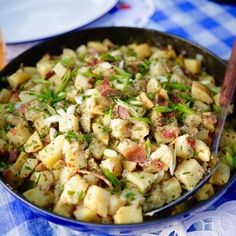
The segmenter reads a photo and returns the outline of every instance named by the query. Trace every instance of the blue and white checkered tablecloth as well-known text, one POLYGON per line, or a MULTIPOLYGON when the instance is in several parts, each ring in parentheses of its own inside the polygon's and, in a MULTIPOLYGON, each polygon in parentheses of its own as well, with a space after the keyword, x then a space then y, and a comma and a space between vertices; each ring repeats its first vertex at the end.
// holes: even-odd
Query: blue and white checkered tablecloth
MULTIPOLYGON (((220 4, 207 0, 126 0, 120 1, 118 5, 103 17, 86 27, 105 26, 128 26, 145 27, 168 32, 185 38, 193 41, 207 48, 219 56, 225 59, 229 58, 230 52, 236 33, 236 6, 230 5, 220 4)), ((235 235, 236 225, 236 182, 216 203, 209 207, 207 211, 198 213, 197 215, 172 227, 163 229, 162 231, 146 234, 149 235, 170 235, 209 236, 214 235, 231 236, 235 235)), ((51 223, 33 213, 14 198, 0 186, 0 235, 14 236, 17 235, 23 236, 40 235, 46 236, 57 235, 82 235, 82 234, 51 223)), ((18 45, 12 45, 7 47, 8 57, 9 60, 13 58, 18 54, 38 42, 18 45)))

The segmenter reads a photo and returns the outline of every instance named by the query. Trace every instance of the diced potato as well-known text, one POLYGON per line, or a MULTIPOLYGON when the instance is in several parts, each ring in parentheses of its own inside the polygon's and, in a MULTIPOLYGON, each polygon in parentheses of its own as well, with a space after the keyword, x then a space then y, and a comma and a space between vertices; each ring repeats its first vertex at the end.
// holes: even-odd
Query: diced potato
POLYGON ((90 48, 94 49, 95 50, 100 53, 105 52, 108 50, 107 46, 106 46, 100 42, 96 41, 90 41, 89 43, 88 41, 87 47, 90 48))
POLYGON ((184 61, 184 66, 191 72, 195 74, 200 73, 201 71, 201 64, 202 66, 201 60, 188 58, 185 58, 184 61))
POLYGON ((19 147, 26 143, 26 142, 29 138, 31 135, 29 128, 24 125, 25 124, 20 123, 11 131, 9 131, 6 135, 8 139, 8 141, 14 145, 15 147, 19 147))
POLYGON ((89 185, 88 184, 82 177, 77 174, 78 175, 75 175, 66 183, 60 199, 61 202, 67 204, 71 204, 76 205, 80 203, 83 199, 86 193, 87 189, 89 185))
POLYGON ((178 166, 175 172, 175 176, 177 177, 180 182, 184 184, 187 190, 192 190, 199 182, 203 176, 205 171, 204 170, 202 166, 194 159, 188 159, 190 160, 185 160, 180 164, 178 166))
POLYGON ((110 125, 111 130, 112 130, 111 134, 113 137, 122 139, 123 138, 129 137, 128 122, 127 120, 117 119, 112 119, 110 125))
POLYGON ((24 148, 25 152, 30 153, 36 152, 42 149, 43 147, 43 145, 37 132, 35 131, 29 138, 25 144, 24 143, 24 148))
POLYGON ((98 75, 105 76, 103 77, 107 76, 110 76, 110 70, 112 67, 112 65, 108 62, 102 62, 96 65, 94 70, 92 72, 98 75))
POLYGON ((66 114, 66 115, 60 118, 59 123, 59 131, 63 132, 70 131, 78 131, 79 129, 79 122, 78 117, 77 117, 72 114, 66 114))
POLYGON ((20 178, 25 178, 29 176, 34 170, 38 163, 38 160, 36 159, 31 158, 27 158, 22 167, 20 174, 20 178))
POLYGON ((141 44, 140 44, 134 47, 134 50, 138 57, 141 58, 146 58, 150 56, 152 52, 152 51, 149 45, 145 43, 141 44))
POLYGON ((134 206, 123 206, 119 208, 119 209, 116 213, 113 218, 115 224, 124 224, 139 223, 143 222, 142 208, 137 208, 134 206))
POLYGON ((63 135, 58 135, 53 141, 40 151, 39 152, 37 158, 42 161, 47 168, 51 169, 56 162, 62 158, 62 152, 63 144, 65 139, 63 135))
POLYGON ((137 165, 137 162, 129 161, 124 161, 122 162, 124 170, 128 172, 131 172, 135 170, 137 165))
POLYGON ((110 198, 109 211, 109 215, 113 216, 120 207, 125 205, 126 201, 122 199, 117 195, 113 194, 113 196, 112 194, 110 198))
POLYGON ((63 167, 65 168, 62 168, 60 175, 59 182, 61 186, 62 184, 62 186, 68 181, 69 181, 70 178, 76 174, 77 170, 76 168, 67 167, 63 167))
POLYGON ((211 154, 209 146, 207 144, 200 140, 196 140, 195 146, 195 150, 197 153, 196 158, 202 161, 206 161, 206 162, 210 161, 211 154))
POLYGON ((8 81, 11 87, 13 88, 17 88, 18 86, 31 78, 31 75, 30 74, 25 72, 21 67, 20 69, 18 69, 15 73, 8 77, 8 81))
POLYGON ((197 200, 198 201, 203 201, 208 199, 212 196, 214 195, 214 189, 212 185, 213 184, 206 183, 208 184, 206 184, 197 191, 194 196, 197 200))
POLYGON ((80 90, 85 91, 93 86, 91 84, 89 78, 86 77, 80 74, 77 74, 75 81, 75 84, 74 84, 77 89, 80 90))
POLYGON ((150 66, 150 75, 154 76, 159 75, 163 75, 163 76, 167 74, 167 71, 163 64, 159 61, 155 62, 156 61, 153 61, 150 66))
POLYGON ((23 152, 21 152, 16 161, 12 166, 16 169, 19 170, 21 169, 24 163, 29 157, 27 153, 23 152))
POLYGON ((155 59, 164 58, 168 59, 172 58, 176 58, 176 54, 174 50, 173 50, 171 46, 168 46, 168 48, 163 50, 164 49, 156 49, 152 56, 151 55, 151 59, 155 59))
POLYGON ((64 142, 68 143, 68 147, 66 151, 65 152, 65 160, 68 167, 73 167, 79 169, 86 168, 87 166, 87 160, 89 156, 87 152, 86 152, 80 147, 80 143, 78 142, 74 142, 70 143, 66 141, 64 142))
POLYGON ((80 123, 84 131, 84 132, 89 133, 91 129, 91 120, 92 118, 90 114, 86 113, 84 115, 83 113, 80 119, 80 123))
POLYGON ((70 205, 64 204, 59 200, 55 205, 53 209, 53 212, 59 215, 66 217, 72 217, 72 214, 74 206, 70 205))
POLYGON ((44 77, 52 70, 52 65, 50 61, 50 57, 49 54, 47 54, 43 56, 40 60, 40 61, 37 62, 36 67, 37 70, 40 75, 44 77))
POLYGON ((43 171, 35 172, 31 175, 30 180, 35 183, 40 190, 47 191, 51 188, 54 183, 54 179, 53 176, 50 171, 46 170, 43 171))
POLYGON ((50 192, 45 192, 41 190, 37 187, 32 189, 31 189, 23 193, 23 195, 27 200, 40 207, 44 207, 43 208, 50 206, 53 203, 54 199, 53 193, 49 191, 50 192))
POLYGON ((93 123, 92 126, 93 131, 98 140, 99 140, 105 145, 107 145, 109 141, 109 133, 105 128, 105 127, 100 124, 96 123, 93 123))
POLYGON ((37 97, 35 96, 30 94, 29 91, 23 91, 21 92, 20 92, 19 96, 20 100, 24 103, 28 103, 32 101, 37 97))
POLYGON ((155 175, 144 171, 139 171, 141 172, 131 172, 127 173, 126 177, 128 181, 137 186, 140 191, 144 193, 150 189, 152 184, 155 180, 155 175))
POLYGON ((100 166, 103 170, 106 169, 108 170, 116 176, 120 176, 122 172, 122 167, 121 158, 119 157, 115 157, 111 158, 108 158, 102 161, 100 165, 100 166))
POLYGON ((127 202, 127 205, 132 205, 138 208, 140 206, 142 206, 145 201, 145 198, 141 192, 131 183, 127 182, 126 186, 128 187, 124 189, 121 194, 120 197, 123 201, 127 202))
POLYGON ((192 97, 200 101, 208 104, 212 104, 213 103, 213 99, 212 98, 211 93, 206 86, 202 85, 201 83, 197 81, 193 81, 192 84, 191 93, 192 97))
POLYGON ((145 92, 141 92, 139 96, 138 95, 138 100, 142 102, 144 107, 149 110, 150 109, 154 106, 154 103, 150 100, 145 92))
POLYGON ((132 123, 133 125, 131 129, 131 138, 134 140, 143 140, 143 138, 147 136, 149 133, 149 125, 144 121, 133 120, 132 123))
POLYGON ((90 153, 92 154, 95 159, 100 160, 102 157, 106 146, 99 140, 95 138, 93 138, 93 139, 89 146, 90 153))
POLYGON ((209 110, 211 110, 210 105, 207 104, 198 100, 196 100, 193 105, 193 108, 199 111, 203 112, 209 110))
POLYGON ((169 203, 175 200, 181 196, 181 192, 182 192, 181 186, 178 180, 174 177, 173 178, 166 180, 162 183, 162 190, 166 196, 166 203, 169 203))
POLYGON ((90 209, 83 205, 79 205, 74 212, 74 215, 77 220, 88 222, 100 223, 101 222, 101 218, 96 214, 96 212, 90 209))
POLYGON ((236 141, 236 134, 235 130, 231 129, 224 129, 222 135, 220 145, 220 147, 224 147, 226 146, 233 147, 235 145, 236 141))
POLYGON ((161 186, 160 185, 156 185, 151 191, 149 196, 144 203, 144 207, 143 205, 144 211, 149 211, 161 207, 165 204, 166 200, 166 196, 162 190, 161 186))
POLYGON ((59 62, 54 66, 53 70, 57 76, 58 76, 61 80, 67 71, 67 69, 59 62))
POLYGON ((227 164, 221 163, 218 166, 218 167, 213 175, 210 180, 210 184, 211 183, 214 185, 222 186, 223 185, 228 182, 228 181, 230 177, 230 170, 229 166, 225 165, 227 164))
POLYGON ((159 83, 157 79, 155 78, 150 78, 150 79, 147 84, 146 90, 148 94, 156 94, 160 89, 161 88, 159 83))
POLYGON ((11 95, 10 91, 8 89, 4 88, 2 90, 1 88, 0 95, 0 103, 5 104, 3 103, 8 103, 10 99, 11 95))
POLYGON ((90 186, 84 199, 84 205, 90 209, 96 212, 98 215, 103 217, 107 217, 109 208, 110 197, 110 193, 104 189, 95 185, 91 186, 90 186))
MULTIPOLYGON (((201 129, 201 131, 200 129, 196 135, 196 139, 200 140, 204 142, 207 142, 209 135, 209 130, 204 128, 201 129)), ((222 141, 222 138, 221 139, 222 141)))
MULTIPOLYGON (((176 140, 175 144, 176 154, 177 157, 185 158, 189 158, 192 157, 194 150, 191 144, 188 140, 190 138, 188 134, 184 134, 186 135, 179 136, 176 140)), ((194 141, 195 143, 195 140, 194 141)))
POLYGON ((200 114, 189 114, 187 115, 186 113, 186 118, 184 119, 184 123, 189 127, 198 127, 202 122, 202 118, 200 114))
POLYGON ((44 135, 48 133, 49 131, 50 125, 46 122, 45 118, 39 118, 34 121, 34 126, 36 130, 40 135, 44 135))
POLYGON ((173 150, 170 149, 167 145, 163 144, 160 145, 160 146, 155 152, 151 153, 150 158, 153 160, 159 160, 163 163, 168 167, 170 166, 170 162, 172 161, 173 157, 173 150))
POLYGON ((173 141, 178 135, 180 131, 179 130, 179 129, 175 123, 171 123, 163 126, 157 126, 154 132, 154 136, 156 140, 157 143, 169 143, 173 141))

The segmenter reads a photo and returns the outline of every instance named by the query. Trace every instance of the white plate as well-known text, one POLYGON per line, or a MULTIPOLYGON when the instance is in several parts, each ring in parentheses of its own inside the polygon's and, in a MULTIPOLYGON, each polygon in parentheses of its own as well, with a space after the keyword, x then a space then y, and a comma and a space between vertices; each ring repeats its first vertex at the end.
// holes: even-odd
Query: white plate
POLYGON ((50 37, 74 30, 87 24, 97 19, 102 16, 110 10, 117 4, 118 0, 0 0, 0 27, 3 32, 4 38, 7 43, 15 43, 31 41, 50 37))

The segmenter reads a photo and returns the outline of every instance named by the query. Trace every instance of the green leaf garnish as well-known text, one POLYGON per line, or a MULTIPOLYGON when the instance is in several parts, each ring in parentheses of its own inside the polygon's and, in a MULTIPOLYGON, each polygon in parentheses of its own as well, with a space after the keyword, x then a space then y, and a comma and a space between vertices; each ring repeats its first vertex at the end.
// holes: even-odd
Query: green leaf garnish
POLYGON ((173 110, 169 107, 165 106, 157 106, 153 108, 155 109, 154 110, 159 113, 165 113, 170 112, 173 110))
POLYGON ((180 84, 176 82, 171 82, 173 83, 166 83, 166 87, 168 88, 177 89, 175 90, 185 91, 189 89, 187 86, 180 84))
POLYGON ((108 170, 106 169, 104 169, 103 172, 105 176, 109 179, 114 187, 120 187, 121 185, 121 183, 115 175, 108 170))

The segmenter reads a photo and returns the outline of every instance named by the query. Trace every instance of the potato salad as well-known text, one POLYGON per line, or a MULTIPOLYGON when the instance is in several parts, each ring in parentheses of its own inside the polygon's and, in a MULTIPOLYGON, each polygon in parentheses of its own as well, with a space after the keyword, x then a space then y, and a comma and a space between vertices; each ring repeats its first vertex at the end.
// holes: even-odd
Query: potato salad
MULTIPOLYGON (((219 109, 220 87, 216 86, 214 79, 203 66, 201 57, 189 58, 182 54, 178 54, 171 45, 164 47, 156 47, 145 44, 116 45, 106 38, 103 42, 91 41, 85 45, 81 45, 75 50, 64 48, 60 55, 44 55, 33 68, 23 64, 14 74, 1 78, 9 82, 9 87, 0 90, 0 159, 0 169, 3 179, 26 199, 36 205, 62 216, 84 221, 108 224, 121 224, 138 223, 143 221, 145 212, 158 208, 175 200, 195 187, 207 172, 210 166, 215 164, 216 160, 212 157, 210 148, 217 123, 217 113, 219 109)), ((235 145, 236 135, 234 130, 230 129, 223 133, 223 141, 227 145, 222 145, 221 151, 222 161, 219 168, 209 182, 194 197, 201 201, 213 196, 215 186, 222 186, 230 179, 230 171, 236 164, 234 160, 236 149, 235 145)))

